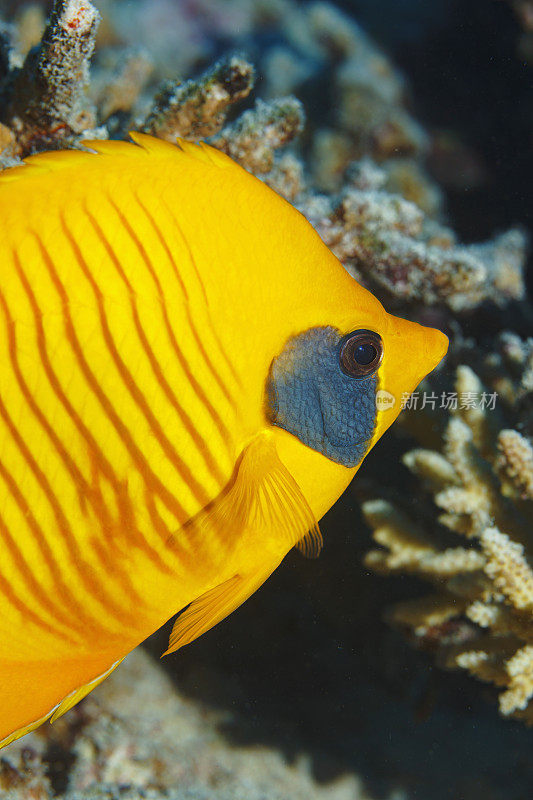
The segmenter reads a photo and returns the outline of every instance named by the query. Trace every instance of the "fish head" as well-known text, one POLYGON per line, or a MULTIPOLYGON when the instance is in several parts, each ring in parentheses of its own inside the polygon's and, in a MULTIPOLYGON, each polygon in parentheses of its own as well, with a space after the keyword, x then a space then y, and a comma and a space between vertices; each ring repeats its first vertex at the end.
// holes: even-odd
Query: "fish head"
POLYGON ((311 460, 302 454, 300 458, 287 439, 279 438, 287 451, 293 473, 310 486, 307 495, 319 497, 323 491, 320 480, 334 488, 323 505, 328 508, 349 482, 372 447, 396 419, 408 397, 423 378, 437 366, 447 351, 448 339, 441 331, 388 314, 375 297, 353 281, 359 303, 348 313, 345 305, 338 316, 329 308, 329 323, 311 327, 290 337, 272 362, 266 386, 265 403, 267 416, 272 426, 282 429, 308 448, 338 467, 337 471, 320 466, 316 459, 311 470, 311 460))
POLYGON ((418 384, 441 360, 447 350, 447 337, 438 330, 386 314, 374 328, 361 327, 345 332, 331 326, 313 327, 290 338, 281 353, 273 360, 267 382, 266 413, 272 424, 283 428, 299 438, 301 442, 337 463, 349 468, 357 468, 366 454, 397 417, 406 398, 418 384))

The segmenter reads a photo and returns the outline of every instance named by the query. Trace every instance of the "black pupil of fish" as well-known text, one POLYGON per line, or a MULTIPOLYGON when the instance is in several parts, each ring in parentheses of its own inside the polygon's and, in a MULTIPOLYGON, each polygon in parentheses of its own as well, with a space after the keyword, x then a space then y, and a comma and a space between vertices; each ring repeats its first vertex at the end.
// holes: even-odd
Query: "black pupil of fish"
POLYGON ((354 361, 361 366, 366 366, 372 363, 377 358, 377 348, 372 344, 368 342, 359 344, 354 350, 353 355, 354 361))

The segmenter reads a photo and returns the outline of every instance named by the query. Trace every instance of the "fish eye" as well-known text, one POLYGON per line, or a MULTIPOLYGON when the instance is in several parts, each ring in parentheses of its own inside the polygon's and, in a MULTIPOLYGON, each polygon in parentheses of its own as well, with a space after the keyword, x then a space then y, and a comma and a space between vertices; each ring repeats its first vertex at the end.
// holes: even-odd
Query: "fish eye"
POLYGON ((378 369, 383 357, 383 345, 381 337, 375 332, 363 329, 348 334, 341 340, 339 354, 340 365, 343 372, 348 375, 355 378, 362 378, 373 374, 378 369))

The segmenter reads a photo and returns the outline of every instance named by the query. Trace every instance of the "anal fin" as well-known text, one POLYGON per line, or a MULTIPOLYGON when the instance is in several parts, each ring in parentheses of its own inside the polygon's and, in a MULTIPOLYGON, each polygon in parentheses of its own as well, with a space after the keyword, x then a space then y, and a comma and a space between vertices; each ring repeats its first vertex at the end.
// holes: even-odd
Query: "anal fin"
POLYGON ((95 688, 107 678, 119 665, 124 660, 121 659, 116 662, 105 672, 93 680, 76 690, 72 692, 58 705, 50 719, 50 722, 53 723, 83 699, 95 688))
POLYGON ((91 659, 81 658, 26 662, 0 660, 0 749, 35 729, 47 720, 55 720, 77 703, 108 676, 123 658, 113 661, 113 656, 108 653, 91 659))
POLYGON ((256 591, 269 576, 271 571, 244 577, 237 575, 211 589, 192 602, 177 618, 170 636, 169 645, 163 656, 174 652, 197 638, 220 622, 237 608, 256 591))

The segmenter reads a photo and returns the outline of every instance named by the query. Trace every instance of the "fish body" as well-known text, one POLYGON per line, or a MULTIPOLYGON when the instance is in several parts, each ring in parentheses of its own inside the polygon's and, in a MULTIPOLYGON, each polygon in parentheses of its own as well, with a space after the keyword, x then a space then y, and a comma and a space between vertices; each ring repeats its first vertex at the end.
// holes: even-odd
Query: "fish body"
POLYGON ((388 315, 376 298, 353 281, 298 211, 225 156, 207 146, 173 145, 136 133, 135 143, 94 143, 97 153, 44 153, 0 176, 0 214, 2 219, 0 291, 0 744, 5 744, 69 708, 105 677, 129 652, 181 608, 168 650, 191 641, 236 608, 269 576, 294 544, 315 553, 321 544, 316 524, 352 479, 364 455, 398 414, 400 394, 411 391, 445 353, 444 335, 388 315), (367 329, 378 333, 384 349, 379 367, 363 384, 337 369, 337 351, 350 331, 367 329), (394 408, 373 410, 378 387, 398 398, 394 408))

